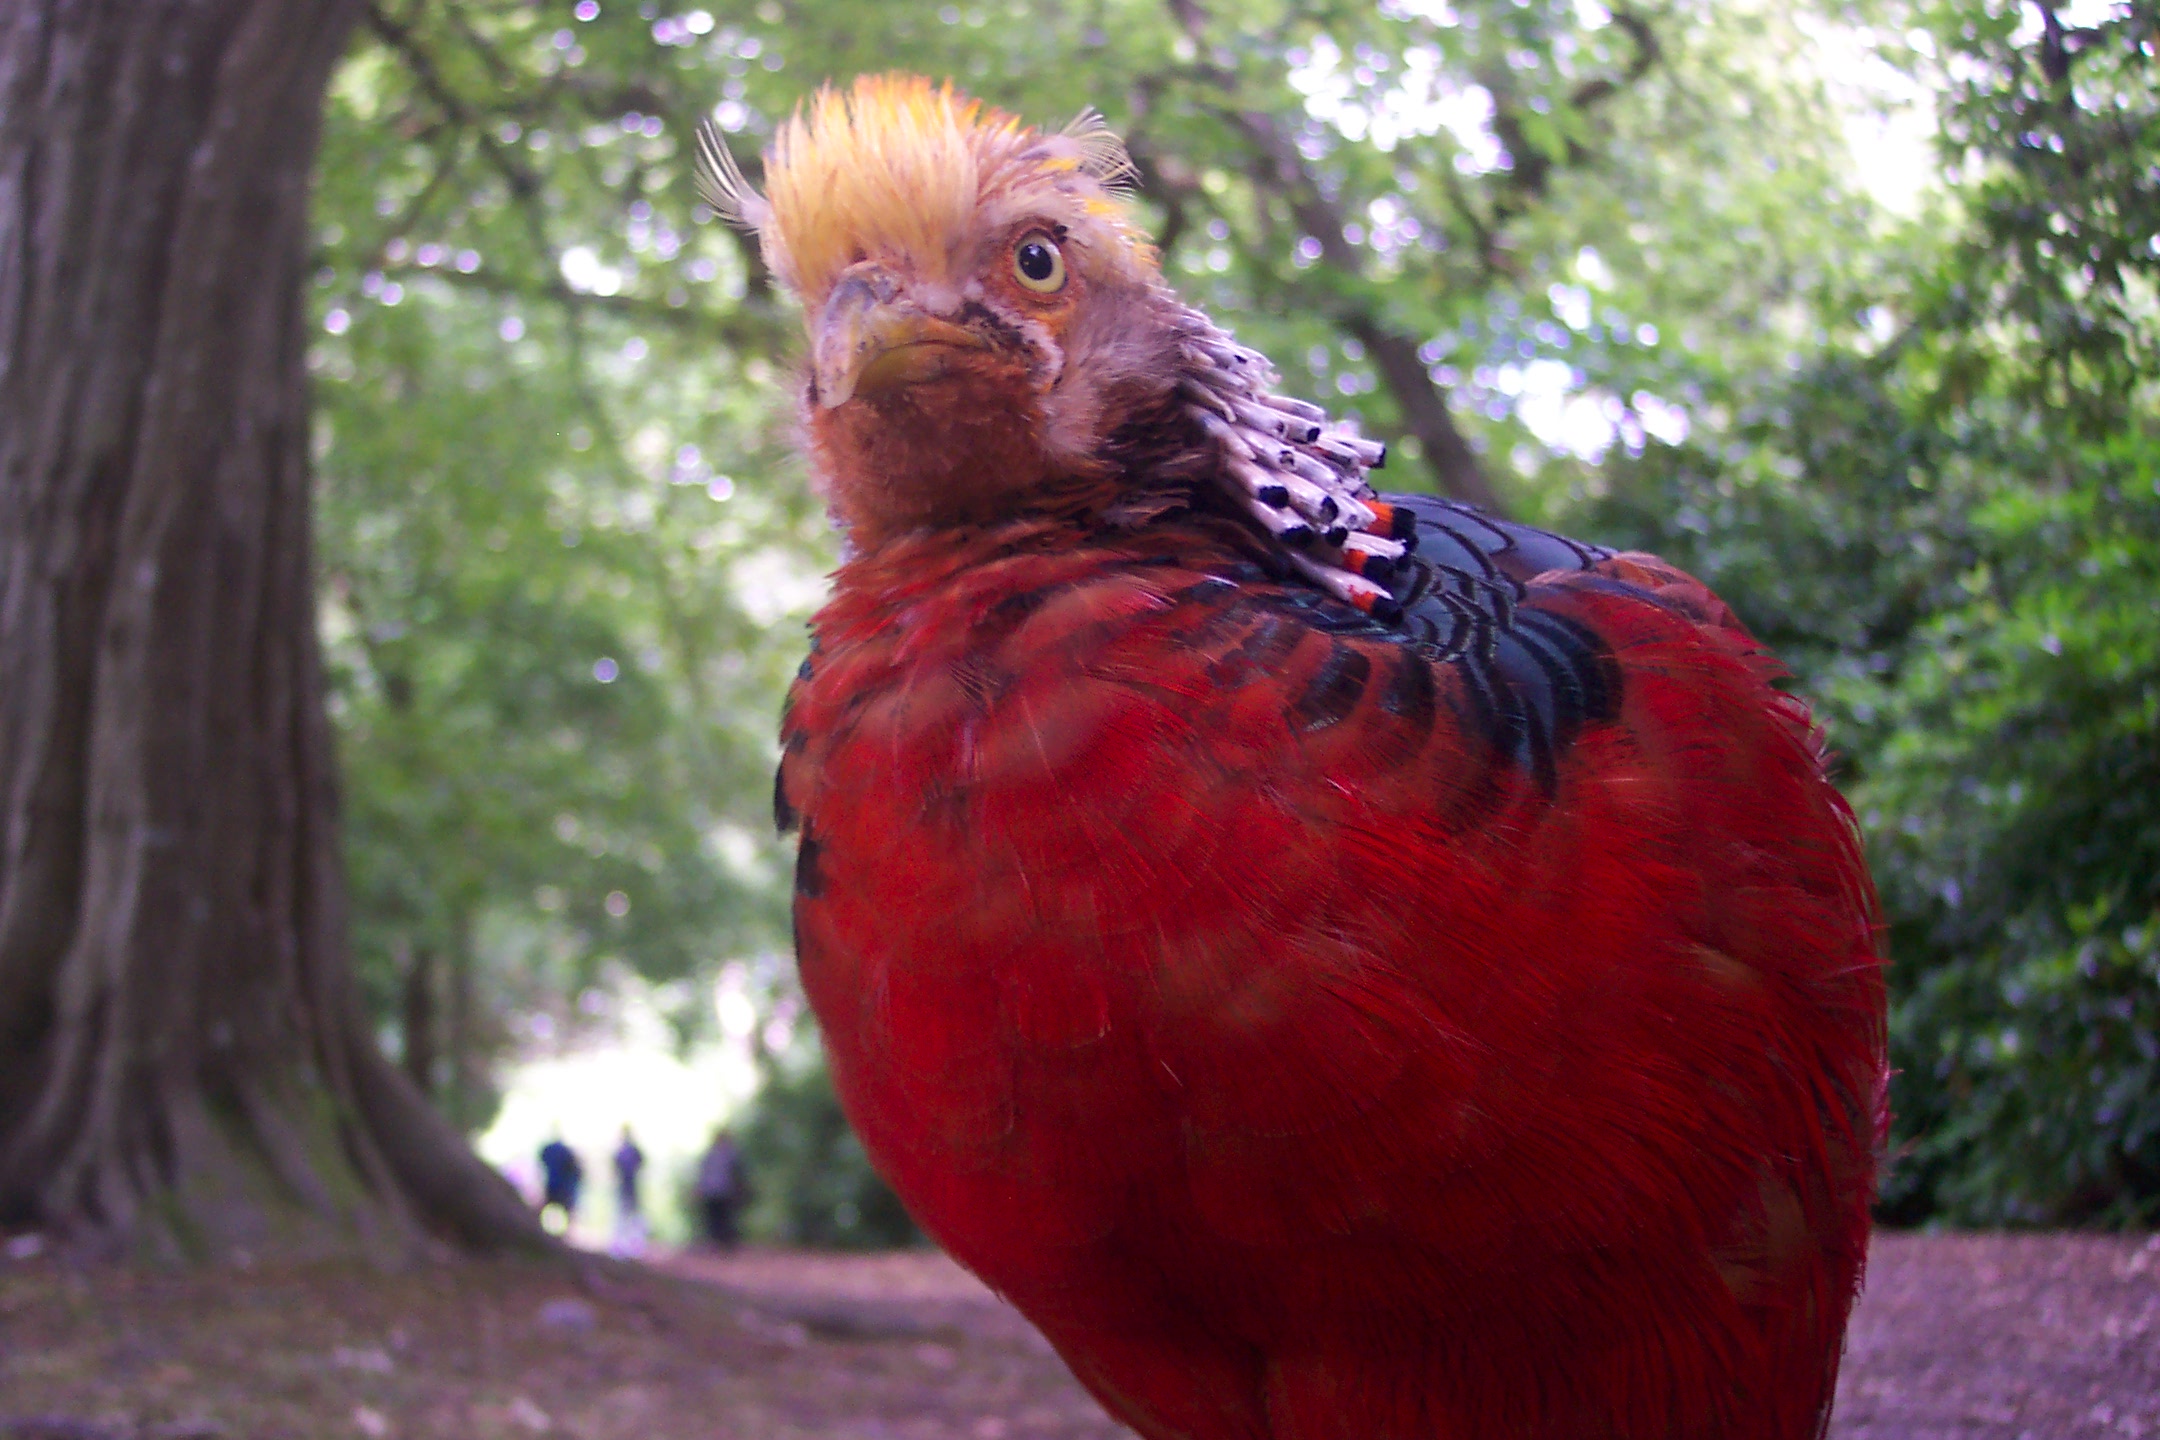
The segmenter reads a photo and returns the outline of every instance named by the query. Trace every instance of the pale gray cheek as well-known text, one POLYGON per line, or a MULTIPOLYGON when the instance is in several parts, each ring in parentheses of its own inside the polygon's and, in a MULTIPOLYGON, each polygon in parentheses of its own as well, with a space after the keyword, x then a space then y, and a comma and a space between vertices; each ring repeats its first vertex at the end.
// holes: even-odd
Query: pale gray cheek
POLYGON ((1040 384, 1053 385, 1062 377, 1065 369, 1065 353, 1047 327, 1031 319, 1017 318, 1014 323, 1031 353, 1031 372, 1040 384))
POLYGON ((1052 344, 1043 356, 1045 389, 1041 400, 1042 440, 1048 453, 1076 462, 1096 453, 1101 440, 1102 407, 1099 389, 1085 369, 1070 368, 1062 350, 1052 344))

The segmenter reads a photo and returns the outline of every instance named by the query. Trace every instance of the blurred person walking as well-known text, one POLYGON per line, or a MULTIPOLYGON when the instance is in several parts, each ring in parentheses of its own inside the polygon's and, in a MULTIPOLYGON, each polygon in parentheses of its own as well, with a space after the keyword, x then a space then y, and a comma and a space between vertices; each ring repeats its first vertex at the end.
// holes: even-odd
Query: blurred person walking
POLYGON ((633 1257, 642 1254, 645 1248, 646 1230, 640 1200, 640 1180, 646 1157, 636 1142, 630 1125, 624 1124, 621 1140, 612 1157, 617 1183, 617 1203, 615 1229, 611 1250, 617 1257, 633 1257))
POLYGON ((573 1222, 583 1176, 582 1162, 557 1132, 541 1149, 538 1157, 543 1173, 542 1223, 550 1232, 558 1235, 566 1233, 573 1222))
POLYGON ((745 1189, 741 1154, 730 1129, 721 1126, 700 1161, 696 1189, 707 1239, 715 1248, 731 1249, 739 1242, 738 1213, 745 1189))

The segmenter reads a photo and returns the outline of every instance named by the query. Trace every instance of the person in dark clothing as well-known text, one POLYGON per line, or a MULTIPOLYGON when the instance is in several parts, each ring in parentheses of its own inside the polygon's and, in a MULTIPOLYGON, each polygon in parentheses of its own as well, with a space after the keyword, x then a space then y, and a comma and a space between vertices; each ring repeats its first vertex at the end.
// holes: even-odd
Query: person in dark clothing
POLYGON ((543 1171, 543 1219, 552 1206, 560 1214, 560 1231, 568 1229, 576 1210, 583 1173, 582 1164, 575 1153, 557 1133, 539 1152, 539 1162, 543 1171))
POLYGON ((635 1141, 631 1128, 625 1124, 620 1142, 612 1157, 617 1183, 617 1206, 616 1229, 612 1250, 617 1256, 633 1256, 643 1253, 645 1238, 640 1195, 640 1177, 645 1161, 645 1154, 635 1141))
POLYGON ((620 1143, 612 1156, 616 1174, 619 1205, 622 1212, 633 1215, 641 1213, 640 1190, 640 1175, 645 1162, 644 1153, 635 1140, 631 1128, 626 1125, 623 1129, 620 1143))
POLYGON ((696 1188, 707 1237, 711 1244, 722 1249, 732 1249, 739 1240, 737 1213, 745 1191, 740 1153, 730 1130, 724 1127, 717 1131, 700 1163, 696 1188))

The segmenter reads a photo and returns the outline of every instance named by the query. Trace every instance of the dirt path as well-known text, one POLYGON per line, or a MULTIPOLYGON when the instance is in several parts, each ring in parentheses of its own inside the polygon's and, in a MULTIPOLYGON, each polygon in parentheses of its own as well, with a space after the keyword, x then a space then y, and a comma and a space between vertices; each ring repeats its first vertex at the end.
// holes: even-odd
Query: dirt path
POLYGON ((2140 1242, 2104 1236, 1879 1236, 1871 1257, 1870 1282, 1854 1318, 1832 1431, 1835 1440, 2064 1440, 2070 1437, 2160 1437, 2160 1236, 2140 1242))
MULTIPOLYGON (((333 1265, 160 1275, 78 1270, 43 1258, 0 1263, 0 1437, 13 1440, 531 1440, 539 1435, 631 1440, 1105 1440, 1125 1435, 1086 1398, 1038 1336, 979 1284, 938 1255, 830 1256, 756 1252, 671 1259, 654 1274, 599 1269, 579 1280, 542 1265, 458 1265, 399 1275, 333 1265)), ((1833 1436, 1838 1440, 2073 1440, 2160 1435, 2160 1241, 2068 1236, 1885 1236, 1877 1243, 1869 1291, 1856 1318, 1833 1436)))

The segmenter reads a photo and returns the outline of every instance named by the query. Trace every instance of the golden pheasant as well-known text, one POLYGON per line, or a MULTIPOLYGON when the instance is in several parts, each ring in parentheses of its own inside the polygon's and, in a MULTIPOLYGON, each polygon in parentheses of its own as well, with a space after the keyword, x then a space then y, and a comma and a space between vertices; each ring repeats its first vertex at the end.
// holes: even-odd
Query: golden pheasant
POLYGON ((758 236, 772 273, 803 302, 810 351, 801 395, 810 463, 848 547, 784 718, 778 821, 801 832, 794 905, 800 965, 840 1095, 872 1158, 930 1234, 1024 1310, 1110 1411, 1152 1440, 1792 1440, 1821 1434, 1863 1260, 1885 1098, 1884 1006, 1872 885, 1807 712, 1733 615, 1704 586, 1649 556, 1614 554, 1432 498, 1374 494, 1381 447, 1277 389, 1267 361, 1171 293, 1121 194, 1126 157, 1097 118, 1045 132, 917 78, 877 77, 820 96, 775 135, 758 194, 708 132, 707 198, 758 236))

